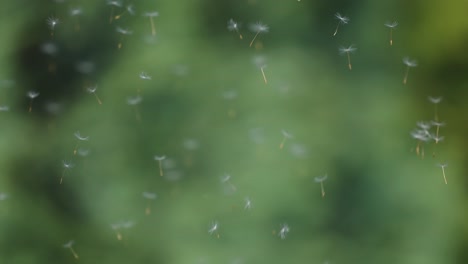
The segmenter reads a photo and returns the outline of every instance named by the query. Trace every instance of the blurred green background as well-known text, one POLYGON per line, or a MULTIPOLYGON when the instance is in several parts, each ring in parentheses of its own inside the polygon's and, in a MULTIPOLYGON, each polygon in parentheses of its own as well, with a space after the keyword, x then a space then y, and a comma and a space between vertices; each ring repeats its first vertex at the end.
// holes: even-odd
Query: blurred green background
POLYGON ((123 1, 113 5, 105 1, 18 1, 0 3, 0 156, 0 263, 238 263, 468 263, 468 182, 466 177, 468 57, 467 1, 268 1, 264 0, 220 1, 123 1), (438 118, 447 124, 439 129, 444 141, 419 143, 410 136, 418 121, 433 121, 435 108, 427 96, 444 97, 437 107, 438 118), (259 21, 269 26, 269 32, 260 34, 252 47, 248 46, 255 34, 248 26, 259 21), (406 86, 402 82, 406 69, 401 59, 407 56, 418 61, 418 66, 410 69, 406 86), (351 45, 358 49, 351 56, 353 70, 348 69, 347 56, 340 56, 338 48, 351 45), (336 36, 332 36, 338 22, 334 16, 337 11, 350 18, 350 23, 341 25, 336 36), (239 23, 242 37, 227 28, 230 18, 239 23), (398 20, 390 47, 389 30, 384 23, 398 20), (153 18, 156 34, 152 35, 150 18, 143 14, 156 10, 160 15, 153 18), (324 197, 315 178, 327 174, 324 197), (448 184, 444 184, 440 163, 448 163, 445 168, 448 184), (47 23, 47 18, 60 20, 53 29, 47 23), (115 28, 129 29, 133 34, 121 35, 115 28), (32 100, 27 97, 28 90, 41 93, 32 100), (280 150, 285 131, 292 135, 280 150), (102 104, 86 89, 94 87, 102 104), (76 131, 90 139, 81 141, 75 137, 76 131), (166 156, 160 165, 154 156, 166 156), (139 78, 143 71, 152 79, 139 78), (128 102, 141 97, 137 105, 128 102), (63 162, 74 164, 67 170, 63 162), (158 195, 153 201, 148 193, 158 195), (287 224, 289 232, 280 231, 287 224))

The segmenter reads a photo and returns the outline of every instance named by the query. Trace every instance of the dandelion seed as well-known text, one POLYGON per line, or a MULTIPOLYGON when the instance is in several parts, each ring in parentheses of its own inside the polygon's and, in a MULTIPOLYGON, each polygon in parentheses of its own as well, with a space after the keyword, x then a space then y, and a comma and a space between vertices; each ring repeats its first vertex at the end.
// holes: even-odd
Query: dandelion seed
POLYGON ((0 201, 3 201, 8 199, 9 198, 9 194, 1 192, 0 193, 0 201))
POLYGON ((74 134, 77 139, 77 142, 75 146, 74 150, 73 152, 75 156, 77 151, 77 150, 79 142, 82 141, 87 141, 89 140, 89 136, 86 137, 82 136, 81 135, 79 131, 76 131, 74 134))
POLYGON ((241 33, 239 31, 240 26, 237 22, 232 19, 231 18, 228 22, 228 27, 227 27, 229 31, 234 31, 238 34, 240 39, 243 39, 243 37, 241 33))
POLYGON ((109 19, 109 23, 113 23, 112 22, 114 18, 114 8, 116 7, 120 7, 118 8, 122 7, 122 2, 120 1, 108 0, 107 3, 107 4, 111 6, 111 10, 109 19))
POLYGON ((51 33, 50 33, 53 38, 54 34, 55 28, 60 22, 59 19, 52 16, 48 18, 47 19, 46 21, 51 31, 51 33))
POLYGON ((287 139, 289 139, 293 138, 293 135, 288 132, 287 131, 283 129, 282 131, 281 129, 282 136, 283 134, 283 139, 280 144, 279 148, 282 149, 283 149, 285 143, 287 139))
POLYGON ((153 36, 157 35, 156 34, 156 32, 155 25, 153 19, 154 17, 158 17, 159 15, 159 13, 155 11, 153 12, 145 12, 142 16, 149 17, 151 26, 151 31, 153 36))
POLYGON ((245 204, 244 202, 244 208, 245 210, 249 210, 252 209, 252 205, 253 207, 251 199, 248 197, 247 196, 244 200, 245 204))
POLYGON ((78 255, 73 248, 74 242, 74 240, 71 240, 66 243, 62 245, 64 246, 62 247, 69 249, 74 257, 75 259, 79 259, 79 256, 78 255))
POLYGON ((137 106, 142 102, 142 97, 138 95, 133 97, 128 97, 127 100, 127 104, 128 104, 134 107, 135 115, 137 121, 139 122, 141 121, 141 117, 137 106))
POLYGON ((288 225, 286 224, 282 224, 280 230, 278 234, 281 239, 285 239, 287 235, 290 231, 290 229, 288 225))
POLYGON ((86 88, 87 92, 94 95, 99 105, 102 105, 102 101, 101 101, 96 92, 97 89, 97 85, 90 87, 88 87, 86 88))
POLYGON ((60 184, 62 184, 64 176, 65 176, 66 171, 70 170, 75 166, 72 162, 63 160, 62 162, 64 170, 63 171, 62 175, 60 179, 60 184))
POLYGON ((335 17, 338 21, 338 23, 333 35, 334 37, 337 33, 340 25, 343 24, 343 25, 348 23, 351 20, 347 17, 343 16, 342 17, 340 13, 336 13, 335 16, 335 17))
POLYGON ((412 132, 411 131, 411 136, 418 141, 416 148, 416 153, 418 157, 421 153, 421 157, 424 158, 424 147, 422 144, 430 140, 430 134, 427 129, 419 129, 421 130, 416 130, 412 132))
POLYGON ((29 112, 33 111, 32 110, 32 104, 34 99, 39 96, 40 93, 35 91, 28 91, 27 95, 30 99, 29 112))
POLYGON ((432 121, 431 120, 431 124, 434 126, 436 126, 436 137, 440 136, 439 135, 439 133, 440 127, 445 126, 445 123, 444 122, 432 121))
POLYGON ((234 193, 237 189, 235 185, 231 183, 231 175, 226 173, 220 178, 221 183, 226 187, 225 190, 226 194, 230 194, 234 193))
POLYGON ((355 48, 351 45, 350 46, 346 48, 344 47, 340 47, 339 50, 340 54, 347 54, 348 64, 349 70, 352 70, 352 66, 350 57, 350 53, 352 53, 357 49, 355 48))
POLYGON ((123 221, 125 222, 114 223, 116 224, 111 224, 111 227, 114 231, 115 229, 117 239, 120 241, 123 239, 123 236, 121 231, 119 230, 124 229, 128 229, 132 228, 135 224, 135 222, 131 221, 123 221))
POLYGON ((163 174, 162 161, 166 159, 166 156, 164 155, 162 156, 154 156, 154 160, 158 161, 159 171, 160 176, 163 176, 163 174))
POLYGON ((409 71, 410 68, 418 66, 417 65, 417 61, 409 59, 410 58, 406 57, 404 58, 403 59, 403 63, 407 66, 406 69, 405 75, 402 83, 406 85, 409 71))
POLYGON ((442 101, 443 97, 434 97, 428 96, 428 100, 433 104, 434 104, 434 120, 437 121, 438 121, 438 104, 442 101))
POLYGON ((11 108, 7 105, 0 105, 0 112, 8 112, 10 109, 11 108))
POLYGON ((447 184, 447 181, 445 173, 445 169, 448 165, 447 163, 443 163, 441 164, 437 164, 437 166, 441 167, 442 171, 445 184, 447 184))
POLYGON ((314 179, 315 182, 320 183, 321 187, 321 191, 322 199, 325 195, 324 185, 323 182, 327 180, 328 176, 326 173, 325 175, 316 177, 314 179))
POLYGON ((146 80, 150 80, 153 78, 150 76, 145 72, 141 72, 139 76, 141 78, 139 79, 146 80))
POLYGON ((70 11, 70 16, 75 17, 75 31, 79 31, 80 30, 80 26, 79 17, 82 13, 82 9, 81 7, 77 7, 75 8, 71 8, 70 11))
POLYGON ((249 46, 251 47, 253 44, 255 40, 260 33, 267 33, 269 31, 269 27, 267 25, 260 23, 262 22, 258 22, 256 23, 251 25, 250 27, 251 31, 256 32, 256 33, 249 46))
POLYGON ((218 239, 220 236, 218 231, 219 229, 219 223, 217 221, 213 221, 210 225, 209 230, 208 228, 208 233, 211 235, 215 234, 218 239))
POLYGON ((384 24, 384 25, 390 29, 390 45, 394 44, 393 43, 393 36, 392 38, 393 30, 398 26, 398 22, 396 21, 392 21, 394 22, 388 22, 384 24))
POLYGON ((123 44, 123 39, 125 35, 132 35, 133 33, 133 31, 130 31, 130 30, 119 27, 118 28, 117 26, 116 31, 121 34, 121 36, 120 40, 118 44, 118 49, 122 49, 121 48, 123 44))
POLYGON ((125 10, 121 13, 115 16, 114 19, 117 20, 121 18, 124 14, 129 13, 130 15, 134 15, 135 13, 134 8, 135 7, 131 4, 127 6, 125 10))
POLYGON ((151 201, 156 199, 157 198, 157 194, 156 193, 148 192, 143 192, 142 195, 144 198, 148 200, 147 206, 145 210, 145 214, 148 215, 152 214, 151 213, 151 201))

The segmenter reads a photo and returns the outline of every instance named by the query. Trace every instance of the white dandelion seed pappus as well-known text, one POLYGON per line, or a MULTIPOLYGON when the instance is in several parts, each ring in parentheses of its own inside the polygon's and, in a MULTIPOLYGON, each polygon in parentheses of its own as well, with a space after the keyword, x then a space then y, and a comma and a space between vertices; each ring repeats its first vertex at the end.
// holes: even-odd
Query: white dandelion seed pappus
POLYGON ((285 239, 288 234, 290 231, 290 229, 288 225, 287 224, 283 224, 282 226, 281 224, 281 228, 278 234, 278 235, 281 239, 285 239))
POLYGON ((33 99, 39 96, 40 94, 39 92, 33 91, 29 91, 28 90, 27 95, 30 99, 33 99))
POLYGON ((286 138, 290 138, 289 139, 293 138, 293 135, 287 131, 283 129, 281 131, 282 135, 286 138))
POLYGON ((162 161, 167 158, 166 157, 165 155, 159 156, 155 155, 154 158, 154 160, 158 161, 162 161))
POLYGON ((443 97, 434 97, 428 96, 428 100, 433 104, 438 104, 442 101, 443 97))
POLYGON ((256 33, 260 32, 261 33, 265 33, 269 32, 269 28, 268 25, 264 24, 261 22, 257 22, 255 23, 250 25, 249 28, 252 31, 256 33))
POLYGON ((143 16, 148 17, 157 17, 159 16, 159 12, 155 11, 151 12, 147 12, 143 13, 143 16))
POLYGON ((8 112, 10 109, 11 108, 7 105, 1 105, 0 108, 0 112, 8 112))
POLYGON ((411 67, 416 67, 418 64, 416 60, 412 60, 408 57, 404 57, 403 60, 403 62, 406 66, 411 67))
POLYGON ((138 95, 137 96, 129 97, 127 99, 127 104, 132 105, 137 105, 141 103, 142 101, 142 97, 138 95))
POLYGON ((82 14, 83 12, 81 7, 77 7, 75 8, 71 8, 69 14, 70 12, 70 16, 78 16, 82 14))
POLYGON ((95 86, 90 86, 86 88, 87 92, 91 94, 95 93, 97 89, 97 85, 93 85, 95 86))
POLYGON ((416 124, 417 126, 423 130, 428 130, 430 129, 432 125, 431 122, 419 121, 416 124))
POLYGON ((56 18, 52 16, 46 19, 47 24, 51 30, 54 30, 55 28, 59 23, 60 22, 59 19, 56 18))
POLYGON ((116 27, 116 31, 121 34, 124 35, 132 35, 133 33, 134 32, 128 29, 125 29, 120 27, 116 27))
POLYGON ((325 175, 321 176, 314 177, 314 181, 318 183, 325 182, 323 181, 327 180, 328 176, 326 173, 325 175))
POLYGON ((445 126, 445 122, 430 121, 431 125, 434 126, 438 127, 445 126))
POLYGON ((343 47, 343 46, 339 48, 339 53, 341 54, 352 53, 356 51, 358 49, 352 46, 354 45, 351 45, 347 47, 343 47))
POLYGON ((74 167, 76 165, 74 164, 70 161, 62 160, 63 167, 66 169, 70 169, 74 167))
POLYGON ((336 13, 334 14, 336 15, 334 15, 337 20, 339 20, 339 23, 346 24, 351 20, 348 17, 344 16, 343 16, 338 12, 336 13))
POLYGON ((9 199, 9 194, 1 192, 0 195, 0 201, 3 201, 9 199))
POLYGON ((133 4, 129 4, 126 8, 127 12, 131 15, 135 15, 136 11, 135 13, 134 5, 133 4))
POLYGON ((226 91, 222 93, 222 97, 227 100, 233 100, 237 98, 237 95, 238 97, 237 91, 233 90, 229 90, 227 91, 226 91))
POLYGON ((49 55, 54 55, 58 52, 58 48, 56 44, 51 42, 46 42, 41 45, 41 51, 46 54, 49 55))
POLYGON ((140 79, 146 80, 150 80, 153 78, 150 76, 145 72, 141 72, 139 75, 140 79))
POLYGON ((77 63, 76 63, 75 67, 77 71, 83 74, 89 74, 95 71, 96 67, 95 68, 95 63, 91 61, 81 61, 77 63))
POLYGON ((78 155, 82 157, 85 157, 89 155, 90 154, 90 150, 88 149, 83 148, 79 148, 77 151, 78 155))
POLYGON ((107 5, 115 6, 117 7, 121 7, 123 6, 122 1, 108 0, 107 3, 107 5))
POLYGON ((257 55, 253 57, 252 61, 255 66, 256 64, 256 67, 261 68, 265 66, 266 66, 266 64, 267 60, 265 56, 261 55, 257 55))
POLYGON ((394 22, 386 22, 384 25, 389 28, 394 29, 398 26, 398 22, 396 21, 392 21, 394 22))
POLYGON ((183 143, 184 148, 191 151, 198 149, 200 146, 200 144, 198 140, 189 138, 187 139, 185 139, 183 143))
POLYGON ((244 200, 245 204, 244 202, 244 210, 248 210, 252 209, 253 206, 252 203, 251 199, 248 197, 247 196, 244 200))
POLYGON ((217 232, 219 228, 219 223, 217 221, 213 221, 215 222, 212 222, 208 230, 208 233, 211 235, 216 232, 217 232))
POLYGON ((80 133, 80 131, 76 131, 74 134, 77 139, 81 141, 88 141, 90 137, 88 136, 82 136, 80 133))
POLYGON ((146 191, 142 193, 142 196, 146 199, 153 200, 157 198, 157 194, 152 192, 148 192, 146 191))
POLYGON ((239 25, 237 22, 232 19, 231 18, 228 22, 228 26, 227 27, 229 31, 238 31, 240 26, 239 25))
POLYGON ((75 243, 75 241, 73 240, 71 240, 61 246, 65 247, 63 248, 71 248, 75 243))

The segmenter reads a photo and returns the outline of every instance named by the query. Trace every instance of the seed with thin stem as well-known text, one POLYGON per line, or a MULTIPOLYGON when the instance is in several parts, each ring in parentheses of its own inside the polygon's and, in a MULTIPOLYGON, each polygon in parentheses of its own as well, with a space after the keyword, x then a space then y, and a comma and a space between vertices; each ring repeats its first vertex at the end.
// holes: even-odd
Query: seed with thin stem
POLYGON ((28 91, 27 95, 30 99, 30 101, 29 110, 27 111, 31 112, 32 110, 32 105, 34 98, 38 97, 40 93, 35 91, 28 91))
POLYGON ((52 16, 48 18, 47 19, 46 21, 51 31, 50 33, 52 37, 54 36, 54 32, 56 27, 59 23, 60 22, 59 19, 52 16))
POLYGON ((350 53, 352 53, 357 49, 355 48, 351 45, 350 46, 346 48, 347 47, 340 47, 339 50, 340 54, 345 54, 347 55, 348 63, 349 70, 352 70, 352 66, 350 57, 350 53))
POLYGON ((90 87, 88 87, 86 88, 87 92, 94 95, 99 105, 102 105, 102 101, 101 101, 96 92, 97 89, 97 85, 90 87))
POLYGON ((278 235, 281 239, 285 239, 287 235, 290 231, 290 229, 288 225, 286 224, 282 224, 279 232, 278 235))
POLYGON ((111 224, 111 227, 114 231, 115 229, 117 239, 120 241, 121 240, 123 240, 123 236, 121 231, 119 230, 124 229, 128 229, 132 228, 135 224, 135 222, 131 221, 122 221, 124 222, 114 223, 116 224, 111 224))
POLYGON ((121 13, 115 16, 114 19, 117 20, 121 18, 124 14, 129 13, 130 15, 134 15, 135 13, 134 8, 135 7, 131 4, 127 6, 125 10, 121 13))
POLYGON ((118 8, 122 7, 122 3, 121 1, 109 0, 107 2, 107 4, 111 6, 111 10, 109 19, 109 23, 111 24, 114 18, 114 10, 117 6, 118 8))
POLYGON ((148 202, 147 206, 145 210, 145 214, 148 215, 152 214, 151 213, 151 201, 156 199, 157 198, 157 194, 156 193, 148 192, 143 192, 142 195, 144 198, 148 200, 148 202))
POLYGON ((289 139, 293 138, 293 135, 288 132, 287 131, 283 129, 282 131, 281 129, 281 132, 283 136, 283 138, 280 144, 279 148, 282 149, 283 149, 285 143, 287 139, 289 139))
POLYGON ((260 23, 262 22, 258 22, 254 24, 253 23, 250 27, 250 30, 256 33, 249 46, 251 47, 253 44, 255 40, 260 33, 267 33, 269 31, 269 27, 267 25, 260 23))
POLYGON ((218 238, 220 237, 219 232, 219 225, 218 221, 213 221, 210 225, 209 230, 208 228, 208 232, 210 235, 214 235, 213 234, 218 238))
POLYGON ((66 243, 64 244, 63 245, 64 248, 68 248, 71 252, 75 259, 79 259, 79 256, 78 255, 73 248, 74 242, 75 241, 71 240, 66 243))
POLYGON ((406 66, 406 71, 404 76, 403 83, 404 84, 406 85, 409 71, 410 68, 418 66, 417 65, 417 61, 411 59, 407 57, 405 57, 404 59, 403 57, 403 62, 407 67, 406 66))
POLYGON ((227 193, 231 194, 237 190, 236 186, 231 182, 231 175, 226 173, 220 178, 221 183, 227 187, 227 189, 224 189, 228 192, 227 193))
POLYGON ((268 83, 264 72, 264 68, 266 68, 266 65, 262 65, 264 66, 260 67, 260 69, 262 73, 263 78, 266 85, 268 83))
POLYGON ((388 22, 384 24, 384 25, 390 29, 390 45, 394 44, 393 43, 393 39, 392 34, 394 29, 398 26, 398 22, 396 21, 392 21, 394 22, 388 22))
POLYGON ((149 17, 150 21, 152 35, 154 36, 156 35, 156 31, 155 26, 153 19, 154 18, 159 16, 159 12, 156 11, 152 12, 145 12, 142 16, 149 17))
POLYGON ((243 37, 241 33, 239 31, 240 26, 237 22, 232 19, 231 18, 228 22, 228 27, 227 27, 229 31, 234 31, 238 34, 240 39, 243 39, 243 37))
POLYGON ((87 137, 81 135, 79 131, 76 131, 74 134, 74 135, 77 139, 77 142, 75 146, 74 151, 73 150, 74 155, 76 155, 79 142, 82 141, 87 141, 89 140, 89 136, 85 136, 87 137))
POLYGON ((139 75, 140 79, 145 80, 150 80, 153 78, 145 72, 141 72, 139 75))
POLYGON ((116 31, 121 34, 121 37, 117 47, 119 48, 117 49, 121 49, 123 44, 123 40, 125 35, 132 35, 133 33, 133 31, 128 30, 130 29, 126 29, 119 27, 118 28, 117 26, 116 31))
POLYGON ((445 184, 447 184, 447 181, 445 173, 445 168, 449 165, 446 163, 441 163, 443 164, 438 164, 439 167, 441 167, 442 171, 445 184))
POLYGON ((438 104, 442 101, 443 97, 434 97, 428 96, 428 100, 433 104, 434 104, 434 119, 437 123, 438 119, 438 104))
POLYGON ((166 159, 166 156, 165 155, 161 156, 156 156, 158 155, 154 156, 154 160, 158 161, 159 171, 160 176, 163 176, 163 174, 162 161, 166 159))
POLYGON ((416 153, 418 157, 421 153, 421 157, 424 158, 424 147, 423 143, 429 141, 431 138, 430 134, 428 130, 430 127, 431 126, 426 126, 426 124, 422 122, 418 122, 418 126, 423 126, 423 128, 421 129, 416 130, 412 132, 411 131, 411 136, 415 139, 417 140, 416 153))
POLYGON ((138 108, 138 103, 139 105, 142 101, 142 97, 138 95, 137 96, 129 97, 127 99, 127 104, 133 106, 134 108, 136 120, 139 122, 141 121, 141 117, 138 108))
POLYGON ((244 200, 245 204, 244 203, 244 208, 245 210, 249 210, 252 209, 253 206, 252 203, 251 199, 248 197, 247 196, 244 200))
POLYGON ((439 135, 439 133, 440 127, 445 126, 445 123, 444 122, 432 121, 431 120, 431 124, 434 126, 436 126, 436 137, 440 136, 439 135))
POLYGON ((82 13, 83 12, 81 7, 74 7, 76 8, 71 8, 69 14, 70 12, 70 16, 75 17, 75 31, 79 31, 80 29, 80 24, 79 17, 82 13))
POLYGON ((60 184, 62 184, 63 180, 64 177, 67 170, 71 170, 75 165, 72 162, 63 160, 62 162, 64 170, 63 171, 62 175, 60 179, 60 184))
POLYGON ((324 185, 323 182, 327 180, 328 176, 326 173, 325 175, 316 177, 314 179, 315 182, 320 183, 321 187, 321 191, 322 199, 325 195, 324 185))
POLYGON ((338 21, 338 23, 334 32, 333 35, 334 37, 337 33, 340 25, 343 24, 343 25, 348 23, 351 20, 347 17, 343 16, 342 17, 340 13, 337 13, 336 12, 335 17, 338 21))

